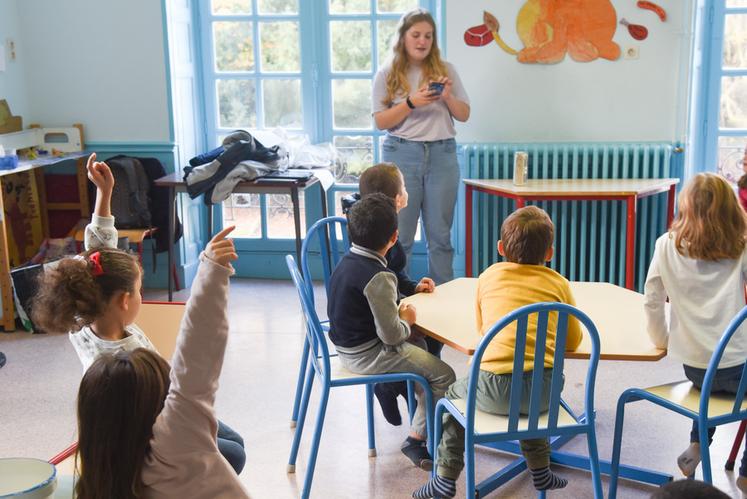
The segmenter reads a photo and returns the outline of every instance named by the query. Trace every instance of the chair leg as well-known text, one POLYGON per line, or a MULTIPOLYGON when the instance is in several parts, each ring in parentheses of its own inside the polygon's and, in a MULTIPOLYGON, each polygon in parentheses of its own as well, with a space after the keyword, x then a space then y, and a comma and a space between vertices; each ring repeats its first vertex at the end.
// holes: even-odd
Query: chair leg
POLYGON ((375 435, 374 426, 373 400, 374 396, 373 389, 373 384, 366 384, 366 401, 367 421, 368 443, 368 453, 369 457, 375 457, 376 455, 375 435))
POLYGON ((725 470, 731 471, 734 469, 735 463, 741 444, 743 438, 747 427, 747 420, 743 420, 740 424, 730 453, 727 461, 725 465, 725 470))
POLYGON ((176 267, 176 264, 172 264, 171 272, 172 272, 173 277, 174 289, 175 291, 179 291, 182 289, 176 267))
POLYGON ((618 401, 613 439, 613 447, 610 468, 609 482, 608 499, 615 499, 619 472, 620 457, 624 419, 624 409, 629 397, 627 390, 620 397, 618 401))
POLYGON ((703 476, 703 481, 712 485, 712 479, 709 444, 708 428, 705 423, 698 422, 699 430, 700 449, 701 461, 701 465, 703 476))
POLYGON ((466 497, 472 499, 473 498, 477 499, 478 495, 476 488, 475 471, 475 454, 473 436, 474 428, 471 433, 465 428, 465 477, 466 485, 465 483, 466 497))
POLYGON ((309 498, 318 451, 329 396, 330 386, 327 385, 322 388, 322 392, 320 398, 320 404, 317 417, 316 425, 309 456, 303 491, 301 497, 305 499, 309 498))
POLYGON ((589 423, 589 431, 587 435, 587 440, 589 455, 590 467, 592 478, 592 482, 594 490, 594 499, 604 499, 601 478, 601 474, 598 451, 596 438, 594 416, 589 423))
POLYGON ((432 447, 431 454, 433 457, 433 462, 432 477, 436 477, 437 473, 437 468, 436 463, 438 459, 438 445, 442 437, 443 427, 443 416, 445 411, 442 405, 437 405, 434 411, 432 435, 432 447))
POLYGON ((414 416, 416 399, 415 398, 415 382, 408 380, 407 383, 407 391, 408 400, 407 402, 408 406, 409 420, 411 424, 414 416))
POLYGON ((288 473, 295 473, 295 464, 302 434, 311 391, 313 385, 314 375, 314 370, 312 365, 309 365, 307 377, 304 388, 298 420, 298 424, 294 434, 292 445, 287 468, 288 473))
POLYGON ((308 362, 309 348, 309 343, 305 336, 303 340, 304 345, 300 361, 299 372, 296 387, 290 425, 291 428, 296 428, 297 423, 299 407, 304 386, 304 379, 308 362))

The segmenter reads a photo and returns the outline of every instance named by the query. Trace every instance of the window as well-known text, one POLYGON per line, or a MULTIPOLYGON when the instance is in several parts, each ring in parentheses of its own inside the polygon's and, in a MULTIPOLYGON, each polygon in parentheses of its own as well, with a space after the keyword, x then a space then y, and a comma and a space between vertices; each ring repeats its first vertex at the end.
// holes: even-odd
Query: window
POLYGON ((716 170, 732 182, 736 182, 742 174, 742 161, 744 149, 747 144, 747 0, 717 0, 711 4, 706 14, 709 22, 710 36, 706 37, 708 45, 704 51, 708 58, 707 90, 701 98, 705 100, 705 118, 703 128, 705 139, 703 165, 700 169, 709 170, 708 165, 716 165, 716 170))
MULTIPOLYGON (((340 213, 338 193, 355 190, 358 177, 364 168, 379 161, 382 132, 375 129, 370 115, 372 77, 389 54, 391 39, 401 14, 419 5, 433 11, 434 0, 200 0, 201 37, 208 141, 209 145, 218 144, 225 135, 238 128, 257 130, 281 127, 290 133, 305 133, 313 143, 332 142, 341 154, 343 167, 337 172, 338 183, 329 197, 330 214, 340 213)), ((265 196, 234 194, 223 206, 223 222, 238 223, 236 236, 258 240, 294 238, 290 196, 265 196)), ((311 195, 309 210, 316 210, 316 196, 311 195)), ((302 209, 302 222, 305 227, 306 210, 302 209)))

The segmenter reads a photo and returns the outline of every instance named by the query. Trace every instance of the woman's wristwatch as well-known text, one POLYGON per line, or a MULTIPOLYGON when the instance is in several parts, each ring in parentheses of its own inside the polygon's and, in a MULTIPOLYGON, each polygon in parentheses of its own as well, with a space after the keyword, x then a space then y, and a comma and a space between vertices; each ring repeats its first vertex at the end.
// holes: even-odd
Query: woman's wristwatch
POLYGON ((416 107, 411 100, 409 94, 406 98, 406 103, 408 107, 412 110, 414 110, 416 107))

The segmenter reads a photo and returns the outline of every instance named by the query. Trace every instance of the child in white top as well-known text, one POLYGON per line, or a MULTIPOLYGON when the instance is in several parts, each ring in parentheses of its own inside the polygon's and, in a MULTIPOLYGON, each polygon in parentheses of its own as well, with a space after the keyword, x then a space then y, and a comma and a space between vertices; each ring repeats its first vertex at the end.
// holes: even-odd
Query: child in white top
MULTIPOLYGON (((146 335, 134 322, 140 308, 142 272, 137 258, 132 254, 116 249, 118 234, 110 208, 114 179, 107 163, 96 161, 96 154, 91 154, 87 163, 88 177, 97 187, 96 202, 92 222, 85 229, 85 254, 61 260, 57 266, 45 272, 33 309, 34 321, 44 330, 50 332, 69 332, 69 338, 82 364, 84 374, 99 355, 145 348, 157 353, 156 349, 146 335)), ((240 435, 223 423, 219 421, 217 439, 219 450, 238 474, 242 471, 246 458, 243 440, 240 435)))
MULTIPOLYGON (((745 283, 747 279, 747 251, 745 241, 746 223, 745 214, 729 184, 719 175, 704 172, 694 177, 685 187, 679 197, 678 214, 669 232, 658 238, 644 289, 648 333, 658 348, 668 348, 669 354, 682 361, 687 378, 700 389, 710 359, 717 344, 730 321, 745 306, 745 283), (668 296, 671 306, 671 317, 668 325, 665 316, 665 302, 668 296)), ((747 327, 743 326, 732 338, 725 351, 715 377, 712 391, 736 393, 747 354, 747 327)), ((697 425, 693 424, 690 447, 677 459, 684 476, 692 476, 700 460, 697 425)), ((747 490, 747 450, 743 458, 737 485, 743 490, 747 490)))

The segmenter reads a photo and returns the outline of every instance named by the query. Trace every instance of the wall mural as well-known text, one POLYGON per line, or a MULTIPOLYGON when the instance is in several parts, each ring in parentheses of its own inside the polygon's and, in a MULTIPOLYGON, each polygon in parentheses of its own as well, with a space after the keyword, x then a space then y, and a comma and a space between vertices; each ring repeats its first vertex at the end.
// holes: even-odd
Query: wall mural
MULTIPOLYGON (((505 53, 515 56, 520 63, 552 64, 561 62, 567 54, 576 62, 590 62, 600 58, 612 61, 619 60, 621 52, 620 46, 613 40, 618 24, 616 11, 610 0, 527 0, 519 10, 515 23, 518 36, 524 47, 519 50, 513 48, 503 41, 499 34, 500 24, 496 16, 487 11, 483 12, 483 24, 468 29, 464 34, 465 43, 470 46, 484 46, 495 42, 505 53)), ((648 31, 646 26, 621 19, 619 23, 626 27, 630 36, 635 40, 641 41, 647 39, 648 31)), ((650 11, 656 14, 661 22, 666 21, 666 13, 664 9, 653 2, 641 0, 636 4, 640 9, 650 11)))

